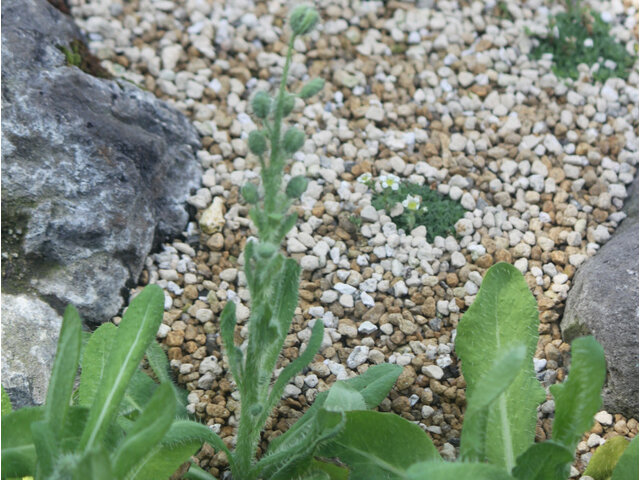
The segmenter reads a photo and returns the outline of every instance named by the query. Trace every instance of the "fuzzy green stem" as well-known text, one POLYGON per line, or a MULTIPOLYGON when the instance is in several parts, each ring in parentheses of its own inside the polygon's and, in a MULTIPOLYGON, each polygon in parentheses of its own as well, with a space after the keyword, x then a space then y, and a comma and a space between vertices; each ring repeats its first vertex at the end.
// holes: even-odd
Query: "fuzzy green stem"
POLYGON ((269 136, 271 147, 269 166, 262 173, 265 191, 264 209, 266 215, 276 212, 277 204, 277 194, 281 188, 283 165, 283 160, 281 149, 281 131, 284 102, 286 91, 287 78, 293 52, 293 46, 296 36, 293 33, 289 41, 286 59, 276 101, 276 107, 273 121, 269 136))

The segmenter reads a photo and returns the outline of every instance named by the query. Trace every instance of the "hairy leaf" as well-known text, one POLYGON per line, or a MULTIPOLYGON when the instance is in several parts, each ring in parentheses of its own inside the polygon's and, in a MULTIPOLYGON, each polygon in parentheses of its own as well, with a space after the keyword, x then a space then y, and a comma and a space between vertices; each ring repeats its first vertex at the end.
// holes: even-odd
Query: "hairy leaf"
MULTIPOLYGON (((347 380, 341 381, 356 389, 363 396, 367 409, 375 408, 387 395, 395 382, 402 371, 402 367, 394 364, 382 364, 374 366, 368 368, 366 372, 358 376, 347 380)), ((310 424, 323 406, 328 394, 326 391, 318 394, 313 404, 297 422, 286 432, 272 441, 269 446, 268 452, 273 453, 286 449, 290 442, 295 442, 297 437, 301 431, 310 429, 310 424)))
POLYGON ((45 415, 44 407, 27 407, 15 411, 7 415, 2 415, 2 427, 0 432, 2 448, 2 458, 1 463, 3 476, 12 477, 32 476, 35 474, 36 462, 36 452, 31 429, 31 424, 44 419, 45 415))
POLYGON ((344 382, 337 382, 332 385, 329 391, 323 406, 326 410, 336 412, 345 412, 355 410, 364 410, 367 408, 363 397, 361 393, 353 387, 344 382))
POLYGON ((631 442, 623 436, 617 436, 608 439, 604 444, 597 448, 590 461, 584 473, 585 476, 589 476, 597 480, 605 480, 611 478, 614 470, 620 458, 624 453, 631 442))
MULTIPOLYGON (((40 478, 49 478, 53 472, 54 464, 59 452, 57 448, 58 440, 55 436, 48 420, 41 420, 31 423, 31 431, 36 451, 36 473, 35 477, 40 478)), ((46 410, 45 417, 46 419, 46 410)))
POLYGON ((147 405, 128 433, 125 439, 113 454, 113 468, 116 478, 122 479, 141 459, 151 451, 153 447, 161 441, 173 421, 175 410, 175 401, 170 384, 165 383, 160 385, 147 405))
POLYGON ((349 466, 351 479, 403 479, 408 468, 414 463, 431 460, 440 460, 440 456, 430 439, 420 427, 396 415, 371 411, 348 411, 346 424, 339 434, 319 447, 317 454, 324 457, 336 457, 349 466))
POLYGON ((187 398, 188 393, 179 387, 174 383, 170 374, 170 368, 168 359, 161 345, 157 342, 153 340, 150 344, 145 354, 150 367, 160 383, 166 383, 170 384, 173 390, 176 402, 176 416, 184 418, 187 414, 186 410, 187 398))
POLYGON ((137 368, 148 346, 154 339, 163 316, 164 306, 164 292, 156 285, 148 285, 139 295, 135 297, 126 311, 121 322, 114 340, 112 349, 93 403, 90 412, 86 427, 80 442, 79 448, 86 451, 92 450, 95 445, 99 445, 118 408, 130 380, 137 368))
POLYGON ((158 386, 149 376, 140 370, 136 370, 129 382, 118 411, 119 415, 130 415, 135 412, 139 413, 143 411, 158 386))
MULTIPOLYGON (((472 398, 474 393, 496 362, 510 350, 521 345, 526 346, 526 359, 532 359, 538 340, 538 317, 536 303, 521 273, 514 266, 499 262, 488 270, 476 299, 460 321, 457 332, 456 351, 462 362, 462 369, 468 388, 468 395, 472 398)), ((515 379, 490 408, 486 426, 486 437, 493 440, 485 446, 485 456, 488 461, 509 471, 513 468, 517 457, 527 449, 534 439, 537 416, 537 406, 544 398, 544 391, 535 378, 532 361, 525 361, 515 379)))
POLYGON ((254 470, 255 474, 263 478, 268 478, 272 480, 290 480, 307 472, 312 465, 313 456, 319 445, 337 435, 344 426, 346 420, 343 413, 330 412, 320 408, 311 421, 307 422, 304 429, 298 430, 296 437, 291 437, 289 442, 282 444, 279 450, 263 457, 257 464, 254 470))
POLYGON ((533 444, 523 454, 518 457, 516 465, 511 474, 518 480, 566 480, 569 476, 569 470, 574 458, 573 453, 565 447, 552 441, 544 441, 546 442, 533 444))
MULTIPOLYGON (((8 477, 34 476, 36 467, 36 448, 32 431, 32 425, 37 422, 44 424, 45 412, 45 407, 25 407, 2 417, 1 441, 2 445, 2 472, 8 477)), ((73 406, 67 412, 65 423, 57 440, 56 451, 63 452, 72 452, 78 442, 88 415, 88 408, 73 406)), ((110 432, 111 436, 106 440, 111 440, 115 432, 110 432)))
MULTIPOLYGON (((160 444, 155 446, 136 467, 134 480, 154 480, 160 478, 168 472, 173 472, 199 450, 203 442, 209 443, 217 451, 224 451, 233 467, 233 460, 227 447, 219 436, 206 426, 189 420, 176 420, 171 426, 160 444)), ((188 475, 184 478, 194 478, 188 475)))
POLYGON ((602 405, 601 392, 606 375, 606 364, 602 347, 592 336, 575 339, 572 343, 571 348, 572 359, 568 378, 564 383, 551 386, 550 390, 555 399, 555 415, 552 433, 552 439, 556 442, 566 446, 569 450, 574 451, 583 433, 591 428, 594 416, 602 405))
MULTIPOLYGON (((69 305, 64 312, 63 319, 58 341, 56 354, 49 383, 45 407, 45 419, 49 425, 48 431, 53 439, 59 437, 66 418, 71 401, 72 392, 80 358, 82 322, 77 311, 73 306, 69 305)), ((37 427, 41 431, 46 431, 45 427, 37 427)), ((52 471, 51 467, 46 473, 48 474, 52 471)))
POLYGON ((508 350, 503 356, 496 361, 473 391, 469 391, 467 395, 467 404, 461 438, 461 445, 462 459, 466 461, 477 461, 483 459, 485 455, 488 414, 489 409, 500 395, 508 388, 522 369, 525 360, 526 350, 524 344, 508 350))
POLYGON ((221 335, 229 361, 231 371, 234 379, 241 390, 243 378, 243 370, 242 366, 243 360, 243 352, 235 345, 234 336, 234 332, 236 324, 235 305, 234 301, 228 301, 225 306, 221 314, 220 327, 221 331, 221 335))
POLYGON ((612 474, 611 480, 618 480, 637 479, 639 476, 639 441, 637 435, 631 442, 619 460, 612 474))
POLYGON ((312 361, 319 349, 323 338, 324 326, 322 321, 316 321, 306 349, 294 360, 285 367, 276 380, 269 395, 269 399, 262 418, 258 423, 262 425, 281 397, 285 387, 293 377, 312 361))
POLYGON ((100 385, 109 356, 113 340, 117 332, 117 327, 111 323, 104 323, 97 329, 91 335, 83 352, 82 363, 82 369, 80 383, 78 390, 78 401, 80 405, 89 407, 93 404, 98 387, 100 385))
POLYGON ((438 462, 430 461, 415 464, 409 469, 406 476, 406 480, 509 480, 513 480, 512 476, 502 469, 493 465, 482 463, 460 463, 438 462))

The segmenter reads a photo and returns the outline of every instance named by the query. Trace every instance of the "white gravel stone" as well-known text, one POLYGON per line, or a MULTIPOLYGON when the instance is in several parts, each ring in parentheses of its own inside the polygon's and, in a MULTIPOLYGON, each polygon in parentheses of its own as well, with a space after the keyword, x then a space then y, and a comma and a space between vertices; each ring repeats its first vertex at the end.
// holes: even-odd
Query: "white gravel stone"
POLYGON ((452 253, 451 258, 451 263, 453 267, 459 268, 465 265, 466 264, 466 260, 463 254, 457 251, 452 253))
POLYGON ((374 207, 370 205, 368 205, 361 210, 360 216, 364 221, 371 222, 377 222, 379 218, 378 214, 374 207))
POLYGON ((345 294, 341 294, 339 298, 339 302, 343 307, 348 308, 353 308, 354 304, 354 299, 352 295, 345 294))
POLYGON ((311 255, 304 255, 300 260, 300 265, 303 270, 308 271, 313 271, 319 268, 320 264, 318 257, 311 255))
POLYGON ((404 296, 408 294, 408 289, 404 281, 401 280, 393 285, 393 289, 395 297, 400 297, 404 296))
POLYGON ((427 375, 428 376, 437 380, 439 380, 444 376, 444 372, 442 368, 436 365, 426 365, 428 366, 423 366, 421 370, 423 374, 427 375))
POLYGON ((334 302, 338 300, 338 292, 331 290, 327 290, 322 293, 320 300, 322 303, 329 304, 334 302))
POLYGON ((373 333, 378 330, 378 327, 371 322, 369 321, 365 321, 358 327, 358 331, 363 334, 368 335, 373 333))
POLYGON ((367 360, 369 353, 369 347, 360 345, 355 347, 347 359, 347 366, 352 369, 354 369, 365 362, 367 360))
POLYGON ((605 411, 599 411, 594 417, 594 419, 602 425, 607 426, 609 426, 613 424, 613 416, 607 412, 605 411))

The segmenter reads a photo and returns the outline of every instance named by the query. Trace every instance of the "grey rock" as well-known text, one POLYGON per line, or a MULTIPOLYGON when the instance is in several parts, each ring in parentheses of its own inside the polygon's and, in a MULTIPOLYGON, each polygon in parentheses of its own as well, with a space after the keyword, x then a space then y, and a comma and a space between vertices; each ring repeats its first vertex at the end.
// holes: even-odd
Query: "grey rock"
POLYGON ((1 302, 2 350, 2 384, 10 397, 14 408, 44 403, 52 365, 55 356, 56 346, 62 319, 48 304, 33 296, 2 294, 1 302))
POLYGON ((575 275, 573 286, 569 292, 561 328, 565 342, 583 335, 594 335, 604 348, 608 373, 603 395, 605 410, 637 418, 638 414, 638 228, 638 180, 636 176, 625 209, 628 216, 620 225, 610 239, 595 255, 580 266, 575 275))
POLYGON ((124 301, 120 292, 136 283, 146 257, 154 243, 181 232, 189 218, 184 203, 191 190, 199 186, 202 172, 195 155, 199 142, 197 133, 184 116, 150 94, 129 83, 99 79, 66 64, 65 57, 57 48, 83 36, 72 21, 44 0, 8 0, 2 3, 3 113, 2 140, 2 248, 3 292, 15 294, 29 292, 44 300, 60 313, 69 302, 76 305, 84 319, 92 323, 101 323, 118 313, 124 301))
POLYGON ((2 266, 2 380, 16 406, 43 403, 62 313, 67 304, 73 303, 87 322, 98 325, 116 315, 123 305, 128 288, 135 285, 152 246, 181 232, 189 219, 184 200, 200 185, 202 170, 195 153, 199 147, 198 134, 182 114, 128 82, 100 79, 67 65, 65 56, 58 48, 83 37, 70 16, 64 15, 45 0, 7 0, 2 3, 2 266))

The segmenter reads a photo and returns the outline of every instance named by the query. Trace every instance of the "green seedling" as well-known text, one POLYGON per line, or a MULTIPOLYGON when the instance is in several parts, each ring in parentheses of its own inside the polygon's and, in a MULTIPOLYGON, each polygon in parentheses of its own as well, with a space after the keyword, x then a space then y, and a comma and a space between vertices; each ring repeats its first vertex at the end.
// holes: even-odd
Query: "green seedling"
POLYGON ((592 75, 594 80, 603 82, 612 77, 627 78, 636 59, 626 51, 624 46, 616 42, 609 32, 611 26, 602 20, 601 16, 595 11, 582 8, 579 1, 567 0, 566 11, 549 18, 549 33, 546 37, 538 38, 539 44, 531 52, 532 58, 539 59, 544 53, 552 53, 554 64, 552 68, 557 77, 575 79, 579 78, 578 65, 583 63, 590 66, 598 63, 598 68, 593 71, 592 75))

